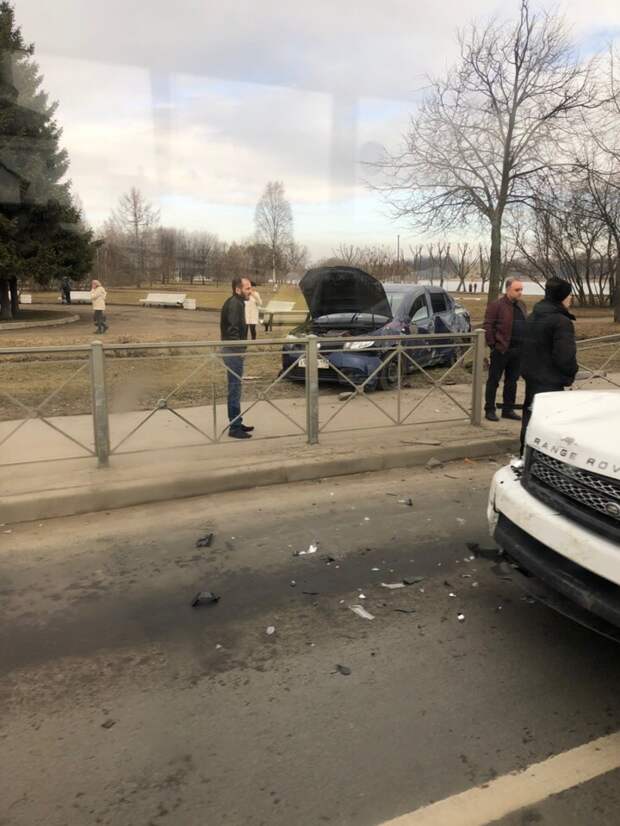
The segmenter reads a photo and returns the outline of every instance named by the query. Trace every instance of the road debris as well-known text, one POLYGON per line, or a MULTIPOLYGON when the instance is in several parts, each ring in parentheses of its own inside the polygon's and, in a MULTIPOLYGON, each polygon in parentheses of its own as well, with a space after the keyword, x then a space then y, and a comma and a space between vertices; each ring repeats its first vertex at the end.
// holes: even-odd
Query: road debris
POLYGON ((310 544, 307 550, 297 551, 293 552, 293 556, 299 556, 315 554, 318 550, 319 543, 316 541, 310 544))
POLYGON ((451 598, 456 598, 456 594, 453 592, 449 592, 448 597, 451 598))
POLYGON ((378 567, 373 567, 372 569, 371 567, 371 572, 380 572, 380 568, 378 567))
POLYGON ((473 556, 469 558, 480 558, 492 561, 497 561, 502 554, 501 550, 497 548, 483 548, 476 542, 467 542, 466 546, 473 556))
POLYGON ((355 604, 348 606, 351 611, 360 617, 364 619, 370 620, 374 620, 375 617, 365 609, 362 605, 355 604))
POLYGON ((296 582, 295 580, 291 580, 290 583, 290 587, 296 587, 296 582))
POLYGON ((401 440, 401 444, 410 445, 439 446, 443 443, 441 441, 429 439, 427 440, 417 439, 419 440, 401 440))
POLYGON ((353 397, 356 394, 353 392, 342 392, 338 395, 338 399, 341 401, 345 401, 353 397))
POLYGON ((397 503, 401 504, 405 505, 409 507, 413 507, 413 502, 412 498, 408 497, 409 498, 399 499, 397 503))
POLYGON ((206 547, 210 547, 212 543, 214 536, 214 532, 209 532, 197 540, 196 545, 197 548, 206 547))
POLYGON ((320 592, 308 591, 302 591, 302 594, 305 595, 316 596, 320 594, 320 592))
POLYGON ((456 517, 456 520, 458 524, 462 526, 466 524, 466 520, 464 518, 460 517, 456 517))
POLYGON ((457 620, 460 622, 464 622, 465 620, 465 616, 463 613, 459 613, 458 615, 457 613, 457 620))
POLYGON ((435 457, 431 457, 428 461, 425 466, 428 470, 432 470, 443 466, 443 462, 435 457))
POLYGON ((408 614, 412 614, 416 613, 416 609, 412 608, 394 608, 393 611, 396 612, 408 614))
POLYGON ((105 721, 101 724, 101 727, 105 729, 110 729, 116 724, 116 720, 114 720, 110 718, 105 721))
POLYGON ((219 601, 220 597, 209 591, 204 591, 202 592, 198 592, 194 598, 191 604, 192 607, 198 607, 204 605, 216 603, 219 601))
POLYGON ((336 664, 335 669, 336 667, 336 672, 344 676, 348 676, 352 673, 351 669, 347 666, 339 664, 336 664))
POLYGON ((402 582, 390 583, 386 583, 382 582, 380 586, 391 590, 396 589, 398 589, 406 587, 405 583, 401 581, 402 582))
POLYGON ((274 634, 276 630, 275 626, 271 625, 266 628, 266 634, 270 636, 274 634))
POLYGON ((417 584, 425 580, 425 576, 415 576, 413 577, 407 577, 402 579, 403 585, 409 586, 417 584))

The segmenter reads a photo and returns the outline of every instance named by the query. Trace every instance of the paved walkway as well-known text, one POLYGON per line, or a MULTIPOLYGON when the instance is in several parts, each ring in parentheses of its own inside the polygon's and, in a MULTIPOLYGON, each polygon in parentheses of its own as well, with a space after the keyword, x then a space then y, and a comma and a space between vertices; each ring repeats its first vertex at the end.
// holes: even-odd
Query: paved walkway
MULTIPOLYGON (((91 416, 57 417, 49 420, 52 427, 39 420, 29 421, 2 446, 0 474, 0 521, 6 523, 86 512, 249 487, 422 464, 434 457, 444 460, 485 456, 515 448, 519 428, 512 422, 473 427, 461 409, 442 393, 434 394, 421 403, 409 424, 394 426, 377 404, 396 417, 398 402, 396 394, 384 393, 343 402, 333 395, 321 397, 320 420, 323 428, 318 445, 308 445, 305 433, 305 403, 303 399, 277 400, 277 409, 265 401, 257 403, 246 418, 256 427, 257 438, 241 442, 224 437, 214 444, 191 427, 189 421, 211 437, 214 432, 213 408, 180 408, 184 421, 168 410, 159 410, 111 455, 109 468, 100 468, 86 449, 93 449, 91 416), (61 429, 84 446, 83 448, 52 428, 61 429), (420 423, 433 418, 433 424, 420 423)), ((110 416, 111 442, 113 449, 149 414, 142 411, 110 416)), ((401 394, 402 418, 425 396, 419 389, 401 394)), ((466 406, 471 389, 463 385, 448 388, 455 400, 466 406)), ((220 405, 215 410, 215 432, 220 433, 225 424, 225 412, 220 405)), ((19 423, 0 423, 0 439, 19 423)))

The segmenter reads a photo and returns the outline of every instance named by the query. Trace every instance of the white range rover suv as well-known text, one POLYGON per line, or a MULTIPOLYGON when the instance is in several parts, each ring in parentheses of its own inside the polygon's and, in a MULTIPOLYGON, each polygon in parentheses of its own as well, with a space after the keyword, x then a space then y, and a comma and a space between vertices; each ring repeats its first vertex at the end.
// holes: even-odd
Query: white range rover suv
POLYGON ((495 474, 491 487, 487 513, 491 533, 507 560, 523 575, 521 582, 525 589, 545 603, 584 624, 616 639, 620 639, 620 391, 545 392, 536 396, 526 439, 526 449, 522 460, 514 460, 495 474))

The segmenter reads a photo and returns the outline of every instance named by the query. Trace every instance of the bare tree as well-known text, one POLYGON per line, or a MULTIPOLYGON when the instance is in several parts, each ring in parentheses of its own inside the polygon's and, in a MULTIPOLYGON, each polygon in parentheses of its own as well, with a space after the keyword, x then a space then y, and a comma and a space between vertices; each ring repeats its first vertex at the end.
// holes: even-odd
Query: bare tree
POLYGON ((457 244, 457 251, 455 255, 449 255, 448 263, 459 280, 457 287, 457 292, 466 292, 465 281, 467 277, 473 269, 476 263, 476 257, 471 255, 469 243, 466 242, 457 244))
POLYGON ((387 155, 380 164, 387 176, 377 188, 384 192, 397 217, 404 217, 424 229, 460 227, 472 221, 481 222, 490 228, 490 274, 489 301, 497 297, 502 275, 502 230, 506 209, 529 200, 532 181, 561 154, 563 141, 568 140, 568 116, 594 104, 591 64, 578 65, 563 20, 545 13, 531 13, 529 0, 521 0, 519 19, 515 23, 501 24, 494 20, 481 29, 474 24, 460 36, 460 60, 445 78, 430 80, 430 91, 410 125, 402 153, 387 155))
POLYGON ((112 223, 120 232, 127 236, 128 247, 134 264, 136 286, 140 288, 142 280, 147 276, 149 249, 153 239, 153 232, 159 221, 159 211, 148 202, 137 188, 132 187, 129 192, 121 196, 118 207, 112 214, 112 223))
POLYGON ((256 207, 255 216, 256 242, 263 243, 270 248, 272 259, 272 279, 275 285, 277 267, 283 263, 285 250, 293 242, 293 222, 291 206, 285 195, 284 184, 279 181, 269 181, 256 207))

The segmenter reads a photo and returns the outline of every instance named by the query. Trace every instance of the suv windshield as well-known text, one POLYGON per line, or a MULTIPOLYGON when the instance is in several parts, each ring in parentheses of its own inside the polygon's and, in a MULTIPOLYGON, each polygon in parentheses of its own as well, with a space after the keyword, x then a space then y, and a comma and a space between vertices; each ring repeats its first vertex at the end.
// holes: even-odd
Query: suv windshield
POLYGON ((390 307, 393 313, 405 297, 406 292, 388 292, 387 296, 390 307))

